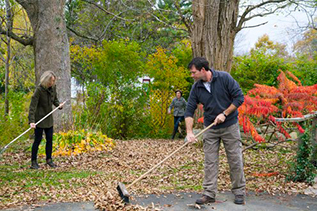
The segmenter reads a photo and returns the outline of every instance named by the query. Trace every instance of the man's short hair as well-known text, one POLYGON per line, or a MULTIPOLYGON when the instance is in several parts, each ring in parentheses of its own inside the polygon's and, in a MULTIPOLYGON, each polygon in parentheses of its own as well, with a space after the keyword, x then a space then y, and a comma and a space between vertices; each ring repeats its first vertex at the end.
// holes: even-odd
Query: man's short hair
MULTIPOLYGON (((204 66, 205 70, 210 70, 209 65, 209 63, 205 58, 201 57, 197 57, 195 58, 189 63, 188 68, 189 69, 191 69, 194 65, 196 69, 200 71, 201 71, 201 70, 204 66)), ((212 64, 211 65, 212 67, 212 64)))

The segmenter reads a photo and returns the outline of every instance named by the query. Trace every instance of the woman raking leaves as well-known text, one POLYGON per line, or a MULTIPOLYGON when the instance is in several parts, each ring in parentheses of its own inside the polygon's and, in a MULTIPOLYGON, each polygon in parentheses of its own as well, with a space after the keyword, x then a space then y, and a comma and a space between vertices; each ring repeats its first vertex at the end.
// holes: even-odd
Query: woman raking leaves
POLYGON ((39 169, 37 158, 38 149, 42 138, 43 131, 45 131, 46 139, 46 164, 53 168, 57 167, 52 160, 52 150, 53 128, 53 116, 51 115, 35 126, 35 122, 36 122, 52 111, 52 106, 53 104, 60 109, 62 109, 64 103, 60 103, 57 97, 56 88, 56 75, 51 71, 47 71, 43 73, 40 79, 40 83, 37 87, 32 97, 30 106, 29 111, 29 123, 31 128, 34 128, 35 135, 34 142, 32 146, 31 169, 39 169))

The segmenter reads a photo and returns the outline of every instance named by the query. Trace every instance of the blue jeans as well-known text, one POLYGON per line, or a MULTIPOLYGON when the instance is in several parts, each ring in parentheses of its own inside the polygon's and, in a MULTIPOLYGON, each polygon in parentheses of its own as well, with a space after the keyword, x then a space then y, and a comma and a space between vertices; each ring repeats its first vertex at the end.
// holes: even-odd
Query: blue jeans
POLYGON ((184 116, 174 116, 174 132, 176 133, 178 131, 178 127, 180 122, 184 121, 184 116))

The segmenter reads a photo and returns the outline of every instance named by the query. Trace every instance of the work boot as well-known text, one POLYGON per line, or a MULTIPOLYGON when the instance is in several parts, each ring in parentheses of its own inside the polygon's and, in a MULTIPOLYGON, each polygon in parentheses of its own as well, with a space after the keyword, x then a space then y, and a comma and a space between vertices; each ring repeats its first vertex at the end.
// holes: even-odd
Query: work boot
POLYGON ((244 195, 235 195, 234 203, 240 205, 245 204, 245 199, 244 195))
POLYGON ((215 202, 215 198, 212 198, 208 196, 204 195, 202 197, 196 200, 196 204, 200 205, 210 203, 214 203, 215 202))
POLYGON ((57 166, 57 165, 53 163, 52 159, 48 159, 46 163, 48 164, 46 165, 48 165, 52 168, 56 168, 57 166))
POLYGON ((35 161, 31 161, 31 165, 30 169, 39 169, 40 168, 36 160, 35 161))

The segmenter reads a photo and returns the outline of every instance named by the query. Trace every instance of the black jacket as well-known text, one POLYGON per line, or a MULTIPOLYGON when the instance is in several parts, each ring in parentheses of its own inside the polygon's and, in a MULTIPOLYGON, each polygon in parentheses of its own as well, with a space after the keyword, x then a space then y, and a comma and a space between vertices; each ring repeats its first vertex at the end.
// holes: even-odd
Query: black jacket
MULTIPOLYGON (((57 107, 60 103, 57 97, 56 88, 56 86, 48 88, 44 88, 43 86, 38 86, 35 91, 32 97, 31 102, 29 109, 29 113, 28 120, 29 118, 29 123, 35 123, 38 121, 50 112, 52 111, 52 106, 53 104, 57 107)), ((53 126, 53 116, 51 115, 45 119, 37 125, 37 127, 42 128, 49 128, 53 126)))
MULTIPOLYGON (((192 87, 189 98, 188 99, 187 108, 185 113, 185 117, 193 117, 195 111, 197 107, 197 104, 202 103, 204 108, 204 125, 207 126, 211 124, 217 116, 225 110, 233 103, 237 108, 244 102, 244 97, 241 89, 236 81, 232 77, 229 73, 221 71, 212 70, 212 80, 210 86, 210 92, 206 89, 204 85, 202 80, 197 81, 192 87)), ((237 122, 238 120, 238 111, 236 110, 227 116, 226 120, 222 123, 213 127, 214 129, 227 127, 237 122)))

